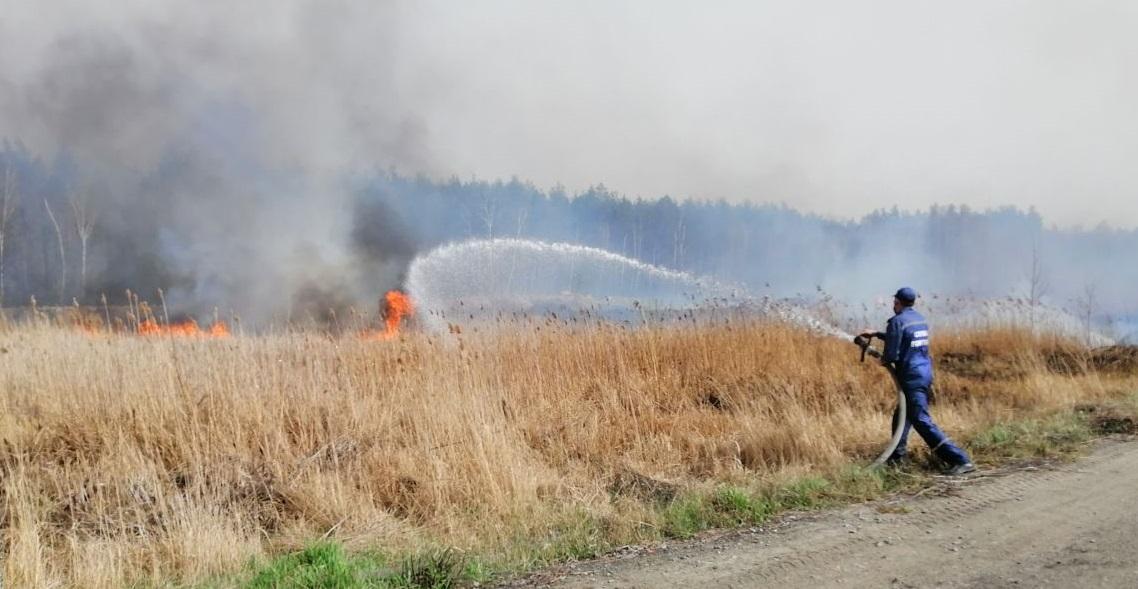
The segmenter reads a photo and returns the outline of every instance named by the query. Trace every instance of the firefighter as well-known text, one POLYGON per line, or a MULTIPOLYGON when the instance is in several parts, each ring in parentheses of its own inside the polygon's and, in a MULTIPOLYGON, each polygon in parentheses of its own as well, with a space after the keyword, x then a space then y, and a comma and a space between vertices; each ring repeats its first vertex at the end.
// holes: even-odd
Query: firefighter
POLYGON ((933 421, 928 408, 928 399, 933 380, 933 370, 929 352, 930 331, 925 318, 913 308, 918 294, 910 287, 902 287, 895 293, 893 305, 894 316, 888 320, 885 332, 866 330, 861 336, 868 338, 877 337, 884 340, 885 345, 881 360, 885 366, 895 371, 906 399, 907 417, 898 446, 888 460, 886 464, 898 465, 904 461, 907 453, 907 443, 910 427, 914 428, 936 456, 949 466, 945 474, 962 475, 977 470, 967 453, 953 443, 933 421))

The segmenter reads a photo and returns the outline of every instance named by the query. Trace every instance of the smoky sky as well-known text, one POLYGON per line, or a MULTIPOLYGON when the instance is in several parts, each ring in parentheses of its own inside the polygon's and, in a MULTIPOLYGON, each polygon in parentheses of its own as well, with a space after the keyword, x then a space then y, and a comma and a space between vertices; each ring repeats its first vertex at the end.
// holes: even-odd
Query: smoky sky
POLYGON ((95 160, 149 167, 172 141, 209 151, 228 150, 310 178, 312 193, 332 174, 360 167, 387 167, 434 176, 521 177, 543 186, 563 185, 573 190, 600 183, 632 196, 670 196, 776 202, 843 219, 883 207, 922 209, 936 203, 1035 206, 1049 224, 1138 226, 1138 201, 1129 164, 1138 153, 1138 83, 1132 73, 1138 65, 1138 6, 1125 1, 904 2, 522 2, 120 2, 107 4, 6 1, 0 18, 1 132, 46 150, 64 143, 95 160))
POLYGON ((979 207, 1007 204, 1037 207, 1049 224, 1093 224, 1103 221, 1130 227, 1138 223, 1138 205, 1130 164, 1138 153, 1138 120, 1131 105, 1138 99, 1138 82, 1132 74, 1138 64, 1138 6, 1129 2, 803 2, 609 2, 472 4, 443 13, 422 7, 413 20, 439 76, 449 79, 454 91, 443 98, 438 128, 454 138, 441 143, 456 169, 490 175, 518 173, 541 182, 563 182, 571 186, 600 181, 618 190, 647 197, 661 194, 782 202, 815 212, 846 218, 879 207, 925 208, 934 203, 961 203, 979 207))

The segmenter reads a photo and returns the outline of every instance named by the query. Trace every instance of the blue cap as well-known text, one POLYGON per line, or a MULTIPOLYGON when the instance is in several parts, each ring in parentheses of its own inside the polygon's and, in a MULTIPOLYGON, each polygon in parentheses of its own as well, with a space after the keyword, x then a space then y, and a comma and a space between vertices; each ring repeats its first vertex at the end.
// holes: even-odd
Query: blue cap
POLYGON ((895 298, 906 304, 912 304, 916 302, 917 294, 915 290, 909 287, 902 287, 894 294, 895 298))

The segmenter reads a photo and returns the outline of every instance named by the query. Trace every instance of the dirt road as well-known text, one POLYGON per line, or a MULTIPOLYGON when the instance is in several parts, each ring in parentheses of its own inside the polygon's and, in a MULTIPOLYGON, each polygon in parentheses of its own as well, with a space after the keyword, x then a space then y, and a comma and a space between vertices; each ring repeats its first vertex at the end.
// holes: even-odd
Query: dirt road
POLYGON ((783 589, 802 587, 1138 587, 1138 442, 1105 441, 1088 457, 1075 463, 1015 471, 996 472, 961 480, 947 480, 920 496, 859 505, 837 511, 787 517, 767 528, 735 533, 567 567, 532 582, 566 588, 593 587, 776 587, 783 589))

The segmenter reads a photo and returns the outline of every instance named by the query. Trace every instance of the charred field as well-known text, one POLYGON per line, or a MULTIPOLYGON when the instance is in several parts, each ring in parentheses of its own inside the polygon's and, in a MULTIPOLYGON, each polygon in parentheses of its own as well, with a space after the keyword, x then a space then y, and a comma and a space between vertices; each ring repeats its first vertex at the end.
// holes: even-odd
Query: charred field
MULTIPOLYGON (((508 318, 439 336, 410 330, 389 337, 304 331, 209 337, 167 331, 151 335, 83 330, 59 321, 12 322, 0 329, 0 467, 4 471, 0 497, 6 577, 14 586, 241 585, 246 567, 326 541, 352 553, 414 554, 445 548, 494 570, 516 570, 679 534, 674 517, 688 495, 721 488, 758 489, 783 481, 834 474, 875 454, 886 439, 892 398, 887 377, 873 364, 859 364, 853 345, 774 321, 704 318, 636 328, 601 322, 586 323, 543 317, 508 318)), ((936 342, 938 404, 933 409, 941 426, 965 442, 1000 423, 1102 405, 1136 390, 1132 348, 1089 352, 1076 343, 1012 328, 945 332, 936 342)))

